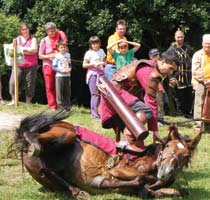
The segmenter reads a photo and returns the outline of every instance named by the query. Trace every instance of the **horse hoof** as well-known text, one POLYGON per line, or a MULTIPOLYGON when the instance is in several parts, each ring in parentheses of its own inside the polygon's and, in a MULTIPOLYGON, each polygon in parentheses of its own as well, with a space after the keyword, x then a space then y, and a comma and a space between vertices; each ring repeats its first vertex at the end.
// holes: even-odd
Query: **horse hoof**
POLYGON ((32 157, 33 156, 39 156, 41 150, 39 145, 35 143, 34 143, 30 145, 28 151, 28 156, 32 157))
POLYGON ((86 192, 84 191, 80 191, 76 197, 76 200, 91 200, 91 199, 90 195, 86 192))

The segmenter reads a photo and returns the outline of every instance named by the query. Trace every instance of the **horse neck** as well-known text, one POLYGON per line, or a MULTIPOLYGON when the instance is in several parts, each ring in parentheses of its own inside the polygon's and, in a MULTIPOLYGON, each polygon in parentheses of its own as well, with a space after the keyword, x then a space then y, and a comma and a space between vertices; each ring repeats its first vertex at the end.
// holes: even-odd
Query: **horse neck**
POLYGON ((145 162, 143 161, 147 162, 148 160, 152 161, 156 161, 159 153, 162 150, 163 146, 163 145, 159 143, 157 144, 153 144, 148 146, 148 149, 146 155, 138 157, 134 159, 129 162, 130 165, 134 165, 139 162, 145 162))

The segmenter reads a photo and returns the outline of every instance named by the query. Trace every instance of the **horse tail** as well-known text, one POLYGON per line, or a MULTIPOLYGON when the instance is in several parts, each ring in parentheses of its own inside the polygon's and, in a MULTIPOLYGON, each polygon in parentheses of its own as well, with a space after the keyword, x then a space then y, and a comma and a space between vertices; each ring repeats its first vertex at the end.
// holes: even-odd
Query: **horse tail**
POLYGON ((70 114, 70 112, 67 112, 62 110, 58 112, 48 113, 42 112, 38 114, 33 114, 35 115, 28 116, 22 120, 21 120, 19 128, 16 129, 16 141, 20 139, 20 140, 23 139, 24 136, 23 135, 26 131, 31 133, 32 134, 45 132, 45 131, 49 130, 49 126, 52 124, 67 118, 70 114))

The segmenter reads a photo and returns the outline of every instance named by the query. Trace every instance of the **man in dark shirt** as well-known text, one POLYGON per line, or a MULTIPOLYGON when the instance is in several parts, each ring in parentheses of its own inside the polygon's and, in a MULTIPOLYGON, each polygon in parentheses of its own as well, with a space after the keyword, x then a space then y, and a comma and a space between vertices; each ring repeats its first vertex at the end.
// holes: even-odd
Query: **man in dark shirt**
POLYGON ((174 88, 174 97, 176 109, 178 115, 183 115, 186 117, 188 117, 192 115, 193 102, 193 91, 191 83, 191 63, 193 52, 191 47, 185 44, 184 43, 184 34, 179 28, 175 33, 175 42, 173 42, 169 48, 175 50, 179 56, 180 62, 181 64, 173 74, 169 78, 169 82, 170 86, 174 88))

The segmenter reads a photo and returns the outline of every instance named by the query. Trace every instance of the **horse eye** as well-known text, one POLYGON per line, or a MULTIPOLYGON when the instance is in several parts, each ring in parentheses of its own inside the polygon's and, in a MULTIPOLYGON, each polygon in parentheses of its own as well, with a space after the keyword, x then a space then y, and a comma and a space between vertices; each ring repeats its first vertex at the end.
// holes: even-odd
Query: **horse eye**
POLYGON ((165 148, 169 148, 169 144, 166 144, 165 148))

